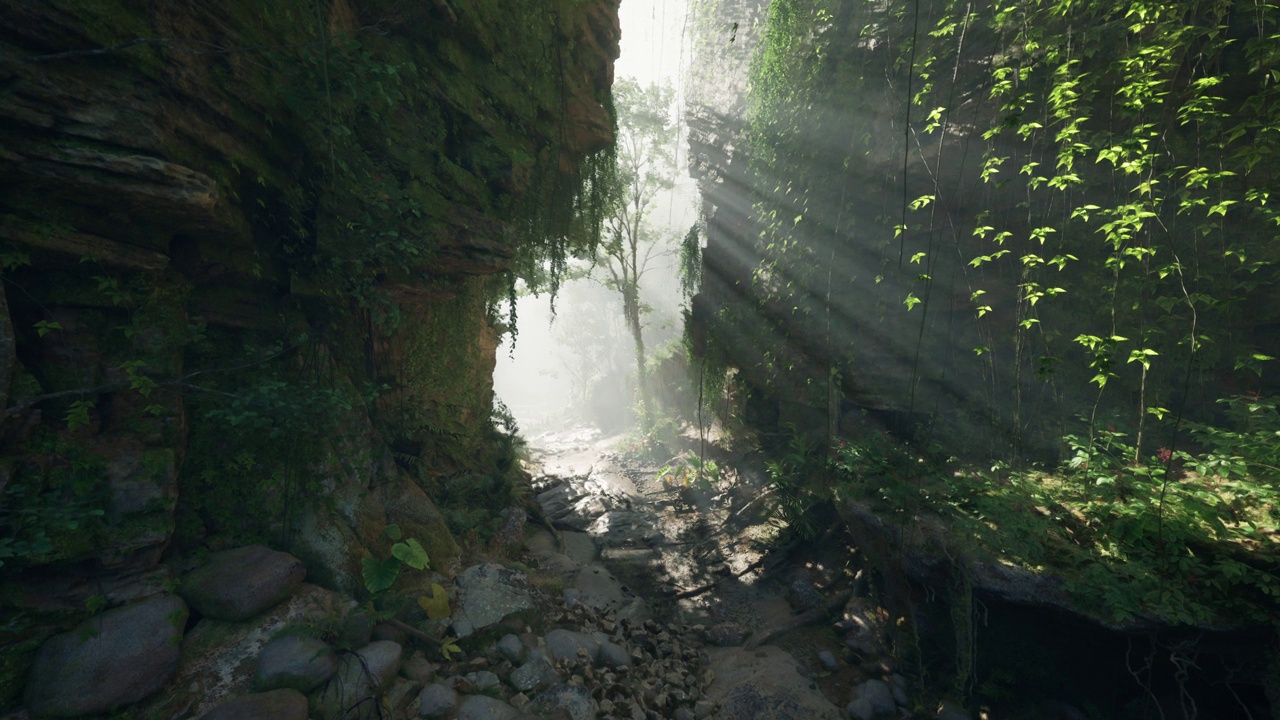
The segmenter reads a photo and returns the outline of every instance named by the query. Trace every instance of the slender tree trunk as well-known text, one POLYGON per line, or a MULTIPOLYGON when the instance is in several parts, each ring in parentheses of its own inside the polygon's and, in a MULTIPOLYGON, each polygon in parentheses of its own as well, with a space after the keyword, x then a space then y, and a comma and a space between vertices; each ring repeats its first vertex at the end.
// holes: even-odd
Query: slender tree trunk
POLYGON ((625 312, 634 346, 637 376, 637 388, 641 411, 641 417, 642 423, 647 424, 650 414, 645 367, 645 348, 640 317, 640 311, 638 295, 638 288, 628 288, 624 296, 625 312))

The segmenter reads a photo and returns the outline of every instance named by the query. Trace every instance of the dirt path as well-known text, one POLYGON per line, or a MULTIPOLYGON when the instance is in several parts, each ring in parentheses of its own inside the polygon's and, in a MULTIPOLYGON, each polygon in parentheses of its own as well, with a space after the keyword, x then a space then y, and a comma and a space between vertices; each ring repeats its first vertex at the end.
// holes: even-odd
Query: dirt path
POLYGON ((718 482, 695 487, 667 487, 656 478, 660 466, 630 461, 618 450, 623 438, 605 436, 592 428, 578 428, 534 437, 536 471, 533 490, 544 515, 560 532, 561 544, 547 532, 534 537, 529 548, 544 567, 555 569, 565 578, 565 596, 618 611, 620 616, 650 617, 695 628, 727 658, 741 647, 756 654, 736 659, 794 663, 811 691, 820 692, 832 706, 844 708, 867 681, 892 680, 892 667, 877 610, 861 597, 850 598, 858 584, 850 553, 831 532, 818 543, 777 549, 778 528, 761 512, 767 503, 756 502, 765 491, 765 481, 729 458, 718 482), (759 644, 778 648, 759 656, 759 644))

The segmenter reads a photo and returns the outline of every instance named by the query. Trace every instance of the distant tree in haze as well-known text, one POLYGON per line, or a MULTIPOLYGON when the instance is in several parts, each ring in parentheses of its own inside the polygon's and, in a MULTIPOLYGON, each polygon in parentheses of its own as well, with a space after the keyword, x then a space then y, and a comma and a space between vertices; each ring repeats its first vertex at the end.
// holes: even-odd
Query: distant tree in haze
POLYGON ((676 126, 671 113, 675 93, 669 85, 641 87, 634 79, 622 78, 614 86, 614 99, 618 121, 617 150, 617 200, 606 223, 603 241, 597 253, 596 262, 605 272, 601 282, 618 294, 622 302, 624 319, 634 345, 637 388, 643 421, 647 420, 649 395, 645 375, 645 346, 642 317, 647 308, 640 298, 641 282, 653 258, 665 253, 674 240, 670 233, 654 226, 650 218, 658 193, 673 187, 675 178, 676 126))

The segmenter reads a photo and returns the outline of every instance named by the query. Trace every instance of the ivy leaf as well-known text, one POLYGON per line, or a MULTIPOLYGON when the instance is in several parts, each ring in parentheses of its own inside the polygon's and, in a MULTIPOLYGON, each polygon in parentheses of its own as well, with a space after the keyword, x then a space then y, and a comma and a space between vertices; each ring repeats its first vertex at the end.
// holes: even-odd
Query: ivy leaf
POLYGON ((380 560, 369 557, 362 559, 362 577, 368 591, 373 594, 380 593, 390 588, 395 582, 398 577, 401 567, 400 561, 393 557, 380 560))
POLYGON ((399 541, 402 537, 402 532, 400 527, 396 524, 388 524, 384 530, 384 534, 390 539, 394 541, 399 541))
POLYGON ((72 403, 67 411, 65 419, 68 429, 73 431, 90 423, 89 409, 93 406, 92 402, 85 400, 80 400, 72 403))
POLYGON ((432 596, 423 595, 418 598, 418 604, 427 614, 428 619, 435 621, 451 617, 451 609, 446 591, 440 584, 432 583, 432 596))
POLYGON ((426 570, 429 566, 429 558, 425 550, 415 538, 409 538, 404 542, 395 544, 392 548, 392 556, 410 567, 419 570, 426 570))

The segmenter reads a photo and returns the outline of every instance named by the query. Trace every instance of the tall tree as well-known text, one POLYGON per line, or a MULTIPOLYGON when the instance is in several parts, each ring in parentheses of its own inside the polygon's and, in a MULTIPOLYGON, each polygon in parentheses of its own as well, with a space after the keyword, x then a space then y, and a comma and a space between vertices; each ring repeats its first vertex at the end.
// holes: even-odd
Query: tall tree
POLYGON ((641 298, 641 282, 653 258, 665 252, 673 239, 668 232, 654 226, 650 217, 658 194, 674 185, 676 128, 671 113, 675 93, 669 85, 640 86, 634 79, 622 78, 614 86, 614 100, 618 118, 617 181, 620 186, 615 206, 606 224, 605 241, 600 245, 596 261, 607 273, 602 282, 620 296, 625 321, 634 344, 638 390, 642 419, 647 419, 649 398, 645 374, 645 347, 642 316, 647 309, 641 298))

